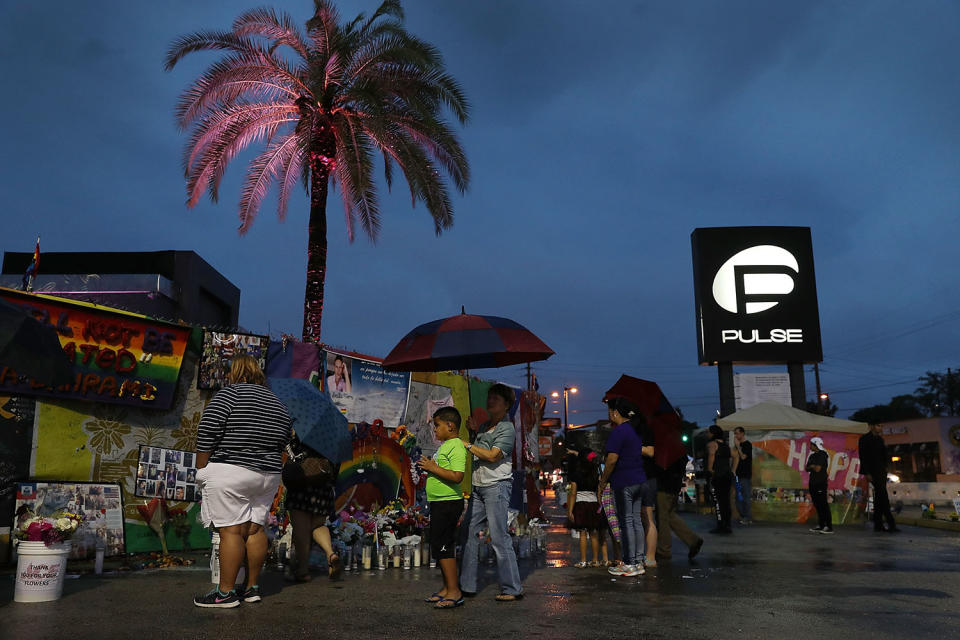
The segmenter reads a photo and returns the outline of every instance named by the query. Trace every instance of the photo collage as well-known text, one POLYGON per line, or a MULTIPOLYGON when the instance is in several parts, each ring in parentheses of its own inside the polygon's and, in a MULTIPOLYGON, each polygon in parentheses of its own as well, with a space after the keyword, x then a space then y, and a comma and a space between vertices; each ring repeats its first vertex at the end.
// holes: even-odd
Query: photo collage
POLYGON ((106 557, 124 555, 125 543, 123 517, 123 504, 120 485, 116 484, 73 482, 40 482, 36 483, 20 483, 17 489, 16 508, 25 505, 38 515, 48 516, 60 510, 82 514, 85 520, 73 537, 70 559, 90 558, 99 546, 104 548, 106 557))
POLYGON ((196 454, 193 452, 141 445, 139 453, 135 495, 139 497, 158 498, 175 501, 199 502, 200 493, 196 483, 196 454))
POLYGON ((249 355, 255 358, 263 370, 266 370, 266 360, 270 337, 261 335, 213 332, 205 330, 197 381, 198 389, 217 390, 227 385, 227 378, 234 357, 240 355, 249 355))

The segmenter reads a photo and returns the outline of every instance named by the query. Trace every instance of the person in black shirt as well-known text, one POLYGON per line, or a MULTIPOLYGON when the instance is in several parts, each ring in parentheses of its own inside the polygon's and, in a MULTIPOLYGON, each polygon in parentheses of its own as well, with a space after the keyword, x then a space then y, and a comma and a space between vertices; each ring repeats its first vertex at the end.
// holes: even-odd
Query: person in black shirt
POLYGON ((829 457, 825 449, 823 440, 819 437, 815 437, 810 440, 813 451, 808 460, 805 468, 809 473, 809 490, 818 518, 818 526, 810 529, 814 532, 826 534, 834 533, 832 526, 832 517, 827 497, 829 457))
POLYGON ((708 456, 706 469, 709 474, 717 518, 717 526, 709 533, 732 533, 731 524, 732 507, 731 502, 732 473, 731 450, 727 442, 722 428, 717 425, 711 425, 709 429, 710 439, 707 444, 707 450, 708 456))
POLYGON ((642 457, 646 481, 641 485, 642 517, 645 534, 645 544, 644 565, 648 567, 657 567, 655 557, 658 541, 658 533, 655 515, 655 508, 657 504, 657 492, 659 477, 662 471, 656 464, 654 460, 654 454, 656 445, 654 430, 646 421, 639 427, 642 443, 642 457))
POLYGON ((737 509, 740 515, 739 524, 752 524, 752 518, 752 443, 746 439, 744 427, 736 427, 734 430, 733 471, 739 485, 739 491, 737 497, 737 509))
POLYGON ((899 532, 890 509, 889 497, 886 489, 887 475, 887 453, 885 444, 881 435, 882 429, 880 424, 870 425, 868 432, 859 438, 859 453, 861 474, 869 479, 873 488, 874 502, 873 522, 875 532, 884 531, 883 520, 887 522, 887 532, 899 532))

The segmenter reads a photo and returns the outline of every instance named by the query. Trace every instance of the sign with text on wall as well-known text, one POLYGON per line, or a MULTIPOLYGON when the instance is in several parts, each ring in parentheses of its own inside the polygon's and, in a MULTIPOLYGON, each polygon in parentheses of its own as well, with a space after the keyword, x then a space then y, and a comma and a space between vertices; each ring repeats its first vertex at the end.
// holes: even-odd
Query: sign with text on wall
POLYGON ((51 387, 20 376, 12 368, 0 366, 0 393, 45 396, 164 409, 172 405, 174 392, 191 329, 151 319, 145 316, 112 310, 84 303, 2 289, 0 298, 25 309, 41 322, 55 327, 62 347, 74 366, 74 382, 68 385, 51 387))
POLYGON ((699 362, 704 365, 723 363, 743 364, 812 363, 822 361, 822 352, 811 235, 808 227, 723 227, 696 229, 691 235, 693 258, 697 333, 699 362))
POLYGON ((350 423, 371 422, 377 419, 382 420, 386 428, 397 428, 403 419, 410 386, 410 374, 406 372, 389 372, 384 370, 378 362, 357 358, 347 354, 328 350, 323 354, 326 366, 324 388, 350 423))

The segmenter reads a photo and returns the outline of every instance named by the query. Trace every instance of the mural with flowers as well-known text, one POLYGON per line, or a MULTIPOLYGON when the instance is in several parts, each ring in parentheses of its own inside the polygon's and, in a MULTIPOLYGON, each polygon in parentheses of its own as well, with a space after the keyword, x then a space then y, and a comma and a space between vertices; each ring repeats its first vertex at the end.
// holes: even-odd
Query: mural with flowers
MULTIPOLYGON (((196 444, 197 428, 202 412, 213 393, 195 388, 196 355, 188 352, 184 359, 171 410, 158 412, 134 407, 64 401, 37 401, 35 423, 37 447, 32 463, 35 478, 41 480, 74 480, 116 482, 123 488, 128 552, 160 550, 160 540, 145 524, 138 509, 148 501, 134 496, 135 480, 140 445, 159 446, 193 451, 196 444)), ((178 549, 185 543, 195 547, 209 546, 208 533, 196 524, 197 503, 169 501, 167 508, 184 511, 193 525, 188 536, 169 531, 167 541, 171 549, 178 549)))

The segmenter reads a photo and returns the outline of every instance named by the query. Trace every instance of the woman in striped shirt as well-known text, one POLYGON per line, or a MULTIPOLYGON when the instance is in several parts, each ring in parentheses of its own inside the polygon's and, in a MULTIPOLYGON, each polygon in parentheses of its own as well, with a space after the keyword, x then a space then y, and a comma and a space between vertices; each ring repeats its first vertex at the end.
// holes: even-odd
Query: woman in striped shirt
POLYGON ((258 578, 267 553, 268 542, 263 526, 279 485, 283 451, 290 439, 291 420, 285 406, 265 385, 265 376, 254 357, 242 354, 233 360, 227 386, 219 391, 205 408, 198 427, 197 446, 197 481, 202 487, 201 519, 205 525, 216 529, 220 537, 220 584, 211 593, 193 599, 198 607, 230 608, 238 606, 240 601, 257 602, 261 600, 258 578), (248 572, 247 585, 239 596, 235 590, 235 583, 245 552, 247 558, 248 572))

